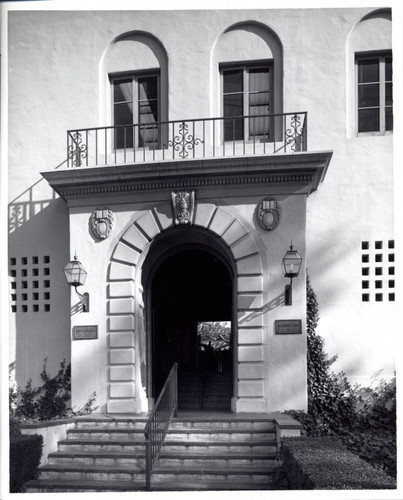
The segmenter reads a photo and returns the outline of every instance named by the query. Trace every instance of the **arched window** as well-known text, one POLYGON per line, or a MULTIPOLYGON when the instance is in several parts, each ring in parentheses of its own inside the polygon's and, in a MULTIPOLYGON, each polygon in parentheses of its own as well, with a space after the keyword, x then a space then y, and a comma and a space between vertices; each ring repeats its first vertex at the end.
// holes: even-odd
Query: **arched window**
POLYGON ((350 116, 348 129, 351 134, 383 135, 393 130, 393 103, 392 88, 393 84, 392 65, 391 20, 390 10, 381 10, 368 14, 359 21, 351 32, 348 42, 348 68, 349 82, 348 89, 349 105, 348 116, 350 116))
POLYGON ((140 147, 159 148, 162 141, 160 121, 168 121, 168 64, 166 51, 162 45, 153 35, 140 32, 133 32, 119 37, 110 45, 104 59, 104 72, 108 80, 108 96, 109 103, 108 114, 110 123, 113 127, 113 144, 115 149, 123 149, 140 147))
POLYGON ((260 23, 247 22, 234 25, 221 34, 214 47, 212 60, 214 65, 213 75, 218 74, 217 84, 219 99, 213 99, 213 113, 224 117, 224 141, 240 140, 267 141, 274 139, 274 123, 273 115, 283 113, 283 62, 281 42, 273 31, 260 23))

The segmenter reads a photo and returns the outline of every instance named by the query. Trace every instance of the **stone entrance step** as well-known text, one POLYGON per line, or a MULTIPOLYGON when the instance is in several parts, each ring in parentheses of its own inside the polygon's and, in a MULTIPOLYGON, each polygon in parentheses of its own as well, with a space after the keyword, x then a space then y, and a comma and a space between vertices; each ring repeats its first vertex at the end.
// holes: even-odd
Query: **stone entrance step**
MULTIPOLYGON (((145 491, 144 482, 122 481, 76 481, 72 482, 68 480, 33 480, 24 492, 55 492, 123 492, 145 491)), ((153 491, 202 491, 215 490, 228 491, 228 482, 218 482, 220 481, 198 483, 181 481, 183 482, 172 481, 172 482, 155 483, 153 486, 153 491)), ((272 490, 277 489, 276 485, 269 483, 246 483, 233 481, 231 484, 231 490, 272 490)))
POLYGON ((247 484, 255 484, 260 483, 269 484, 274 481, 274 477, 277 467, 270 468, 266 467, 238 467, 194 466, 183 466, 179 469, 178 467, 165 467, 157 465, 153 471, 152 484, 163 482, 171 482, 175 481, 178 484, 185 482, 196 484, 200 484, 206 481, 211 483, 216 482, 226 482, 228 491, 232 489, 232 481, 247 484))
MULTIPOLYGON (((240 490, 273 489, 278 472, 278 438, 274 421, 269 418, 207 412, 187 415, 172 420, 165 441, 153 470, 151 485, 153 490, 165 491, 184 490, 240 490)), ((145 446, 144 435, 145 419, 94 416, 77 420, 74 428, 69 429, 66 438, 58 442, 58 451, 49 454, 47 464, 39 468, 39 478, 25 485, 25 492, 138 491, 145 490, 145 446)))

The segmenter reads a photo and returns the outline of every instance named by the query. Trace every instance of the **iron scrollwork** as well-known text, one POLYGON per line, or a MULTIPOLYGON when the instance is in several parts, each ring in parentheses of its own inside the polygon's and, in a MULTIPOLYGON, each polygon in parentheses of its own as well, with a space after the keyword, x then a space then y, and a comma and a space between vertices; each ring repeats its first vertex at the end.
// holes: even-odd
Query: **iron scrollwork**
POLYGON ((301 115, 294 114, 290 120, 290 127, 286 129, 285 134, 285 145, 291 145, 291 150, 295 152, 298 151, 302 151, 303 149, 305 130, 305 119, 301 123, 301 115))
POLYGON ((82 134, 77 131, 70 135, 71 139, 72 139, 73 143, 69 145, 68 150, 68 160, 72 159, 73 166, 80 167, 82 164, 82 159, 87 157, 87 145, 82 143, 82 134))
POLYGON ((179 156, 183 159, 187 157, 190 151, 195 148, 196 145, 203 144, 204 142, 201 138, 196 138, 188 132, 189 125, 185 122, 179 123, 179 135, 176 135, 173 140, 168 141, 168 146, 173 148, 175 151, 179 151, 179 156))

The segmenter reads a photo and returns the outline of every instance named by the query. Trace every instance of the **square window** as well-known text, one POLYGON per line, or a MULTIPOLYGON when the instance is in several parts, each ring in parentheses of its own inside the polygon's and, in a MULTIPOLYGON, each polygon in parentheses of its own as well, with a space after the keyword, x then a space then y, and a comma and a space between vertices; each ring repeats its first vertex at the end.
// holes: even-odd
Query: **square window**
POLYGON ((22 295, 22 299, 23 301, 27 301, 28 299, 28 295, 27 293, 23 293, 22 295))
POLYGON ((389 301, 395 301, 395 293, 389 293, 389 301))
POLYGON ((26 281, 22 281, 21 284, 23 289, 27 289, 28 287, 28 282, 26 281))
POLYGON ((378 293, 376 294, 375 295, 375 300, 378 302, 383 301, 383 295, 382 293, 378 293))
POLYGON ((33 258, 32 256, 32 262, 34 265, 39 263, 39 259, 38 256, 34 256, 33 258))
POLYGON ((378 280, 376 281, 375 282, 375 288, 382 288, 383 284, 382 285, 382 281, 378 280))
POLYGON ((364 254, 363 256, 362 254, 362 262, 364 263, 368 263, 369 261, 369 256, 368 254, 364 254))
POLYGON ((44 275, 50 275, 50 269, 48 268, 44 268, 44 275))
POLYGON ((50 286, 50 281, 48 280, 44 280, 43 284, 44 288, 49 288, 50 286))
POLYGON ((39 281, 33 281, 33 288, 39 288, 39 281))
POLYGON ((44 264, 48 264, 50 261, 50 257, 48 256, 44 256, 43 260, 44 264))
POLYGON ((25 313, 28 311, 28 307, 27 305, 23 305, 22 308, 22 312, 25 313))
POLYGON ((381 267, 376 267, 375 270, 375 275, 377 275, 378 276, 383 274, 383 268, 381 267))
POLYGON ((14 290, 17 288, 17 283, 15 282, 11 282, 11 289, 14 290))
POLYGON ((395 248, 394 241, 395 240, 389 240, 388 243, 388 247, 389 249, 393 249, 395 248))
POLYGON ((364 289, 368 289, 369 287, 369 281, 362 281, 362 288, 364 289))
POLYGON ((28 261, 27 257, 22 257, 21 260, 22 265, 27 265, 28 261))
POLYGON ((391 262, 395 262, 395 254, 389 254, 388 257, 388 261, 391 262))
POLYGON ((11 296, 11 300, 14 301, 18 300, 17 299, 17 295, 16 294, 12 294, 11 296))
POLYGON ((16 270, 11 270, 10 272, 10 276, 12 277, 16 277, 17 273, 16 270))
POLYGON ((370 296, 368 293, 364 293, 366 294, 362 294, 362 301, 365 302, 369 302, 370 296))
POLYGON ((362 268, 362 275, 364 276, 368 276, 369 274, 369 267, 364 267, 366 268, 362 268))
POLYGON ((378 262, 382 262, 383 258, 382 254, 376 254, 375 257, 375 261, 378 262))
POLYGON ((29 274, 28 273, 27 269, 22 269, 21 272, 22 276, 25 277, 29 274))
POLYGON ((369 248, 369 242, 367 241, 363 241, 361 245, 362 250, 368 250, 369 248))
POLYGON ((388 271, 389 275, 394 275, 395 273, 395 268, 393 267, 389 267, 388 271))
POLYGON ((44 306, 44 310, 45 312, 49 312, 50 310, 50 304, 45 304, 44 306))
POLYGON ((35 269, 32 269, 32 275, 34 276, 38 276, 39 274, 39 270, 37 268, 33 268, 35 269))
POLYGON ((16 264, 17 259, 15 258, 10 258, 10 264, 11 266, 15 266, 16 264))
POLYGON ((38 304, 34 304, 33 306, 33 310, 34 312, 38 312, 39 310, 39 306, 38 304))
POLYGON ((376 241, 375 244, 375 249, 382 249, 382 241, 376 241))
POLYGON ((389 288, 394 288, 395 286, 395 280, 389 280, 388 284, 389 286, 389 288))
POLYGON ((44 295, 44 300, 49 300, 50 298, 50 294, 49 292, 45 292, 44 295))
POLYGON ((17 313, 17 307, 16 305, 12 305, 11 308, 11 312, 15 313, 16 311, 17 313))
POLYGON ((33 295, 33 300, 39 300, 39 294, 38 292, 34 292, 33 295))

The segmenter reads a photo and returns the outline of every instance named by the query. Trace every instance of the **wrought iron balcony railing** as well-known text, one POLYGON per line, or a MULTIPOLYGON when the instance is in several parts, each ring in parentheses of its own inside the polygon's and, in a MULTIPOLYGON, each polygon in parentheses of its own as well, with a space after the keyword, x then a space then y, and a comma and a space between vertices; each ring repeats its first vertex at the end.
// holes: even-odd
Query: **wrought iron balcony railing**
POLYGON ((67 131, 67 145, 68 167, 99 166, 158 161, 253 155, 300 152, 307 150, 307 112, 292 113, 198 119, 136 124, 93 128, 89 129, 71 130, 67 131))

